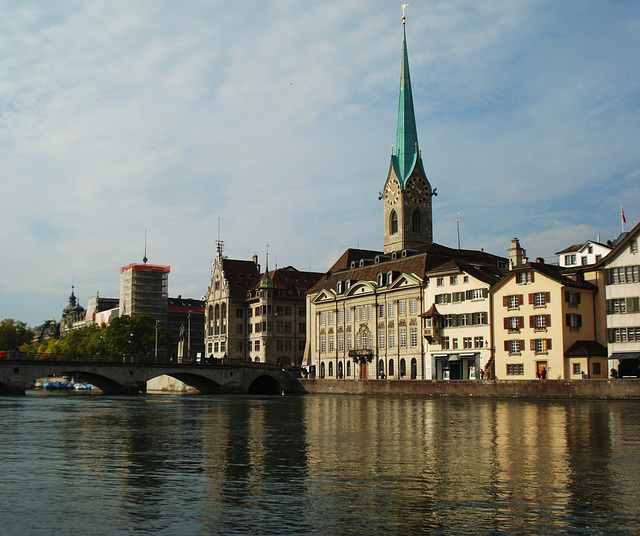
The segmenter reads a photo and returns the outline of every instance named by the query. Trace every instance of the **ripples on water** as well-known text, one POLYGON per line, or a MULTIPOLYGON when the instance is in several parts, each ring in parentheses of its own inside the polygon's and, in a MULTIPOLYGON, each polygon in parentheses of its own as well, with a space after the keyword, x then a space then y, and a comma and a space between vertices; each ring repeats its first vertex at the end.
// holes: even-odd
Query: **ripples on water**
POLYGON ((130 397, 32 395, 0 398, 0 457, 3 506, 0 513, 2 532, 14 535, 89 534, 229 534, 582 534, 623 535, 640 533, 640 402, 541 402, 514 400, 439 399, 330 396, 284 397, 212 396, 150 396, 130 397))

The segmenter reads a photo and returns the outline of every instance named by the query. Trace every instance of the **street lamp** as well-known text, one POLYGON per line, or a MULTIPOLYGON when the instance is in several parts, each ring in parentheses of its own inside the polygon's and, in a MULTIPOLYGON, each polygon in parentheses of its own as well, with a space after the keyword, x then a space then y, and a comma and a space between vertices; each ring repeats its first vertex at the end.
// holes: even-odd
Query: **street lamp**
POLYGON ((154 353, 155 361, 157 364, 158 358, 158 328, 159 322, 156 318, 155 327, 155 344, 154 353))

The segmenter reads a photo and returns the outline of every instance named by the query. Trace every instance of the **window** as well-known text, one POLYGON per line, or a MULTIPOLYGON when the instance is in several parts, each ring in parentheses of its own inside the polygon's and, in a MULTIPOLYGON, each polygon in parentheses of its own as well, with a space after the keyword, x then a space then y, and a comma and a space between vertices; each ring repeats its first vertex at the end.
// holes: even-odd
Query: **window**
POLYGON ((417 314, 417 300, 415 299, 410 299, 410 314, 413 315, 417 314))
POLYGON ((353 338, 351 333, 348 333, 347 336, 347 350, 349 350, 353 349, 353 338))
POLYGON ((463 340, 463 348, 466 349, 471 349, 473 348, 472 343, 472 338, 470 337, 464 337, 463 340))
POLYGON ((255 351, 260 351, 260 340, 256 340, 254 344, 255 351))
POLYGON ((545 330, 550 327, 551 319, 551 315, 534 315, 529 317, 530 319, 530 326, 536 330, 545 330))
POLYGON ((384 318, 384 315, 385 309, 384 305, 379 305, 378 308, 378 318, 384 318))
POLYGON ((630 266, 607 269, 605 275, 607 284, 613 284, 636 283, 639 281, 639 268, 636 264, 635 266, 630 266))
POLYGON ((475 289, 467 291, 466 296, 467 299, 474 300, 485 298, 488 296, 488 289, 475 289))
POLYGON ((445 350, 449 350, 450 348, 450 338, 448 337, 443 337, 442 342, 442 349, 445 350))
POLYGON ((351 322, 352 320, 352 308, 348 308, 347 311, 347 322, 351 322))
POLYGON ((504 328, 511 332, 515 332, 518 331, 524 327, 524 317, 505 317, 504 322, 504 328))
POLYGON ((407 346, 407 334, 406 327, 400 327, 399 330, 399 337, 400 347, 402 348, 406 348, 407 346))
POLYGON ((388 316, 389 318, 393 318, 395 313, 395 309, 394 304, 393 302, 389 302, 388 305, 388 316))
POLYGON ((334 322, 334 311, 330 310, 329 312, 328 310, 328 322, 329 324, 333 324, 334 322))
POLYGON ((451 303, 451 295, 452 294, 449 293, 445 294, 440 294, 435 296, 435 303, 438 304, 444 304, 451 303))
POLYGON ((355 321, 358 322, 360 321, 360 307, 356 307, 354 308, 355 316, 355 321))
POLYGON ((506 367, 506 371, 507 375, 524 375, 524 364, 507 364, 506 367))
POLYGON ((455 325, 454 319, 454 315, 448 314, 443 317, 444 323, 443 327, 447 328, 450 327, 454 327, 455 325))
POLYGON ((385 332, 384 330, 380 330, 378 333, 378 346, 380 349, 384 349, 385 347, 385 332))
POLYGON ((453 338, 452 341, 452 349, 457 350, 459 347, 458 338, 453 338))
POLYGON ((636 240, 632 240, 630 243, 630 253, 635 254, 633 253, 638 253, 638 241, 636 240))
POLYGON ((444 277, 438 277, 436 280, 436 286, 441 287, 445 286, 444 285, 444 277))
POLYGON ((471 315, 469 314, 462 314, 458 316, 458 325, 461 326, 466 326, 470 325, 471 315))
POLYGON ((416 326, 410 328, 410 343, 411 347, 417 347, 418 345, 418 330, 416 326))
POLYGON ((519 354, 522 350, 524 346, 524 341, 520 340, 505 340, 505 350, 509 352, 509 354, 519 354))
POLYGON ((344 310, 340 309, 337 314, 337 320, 338 324, 340 324, 344 323, 344 310))
POLYGON ((395 360, 391 359, 389 361, 389 376, 393 376, 394 374, 394 361, 395 360))
POLYGON ((531 339, 531 349, 537 354, 544 354, 551 350, 551 339, 531 339))
POLYGON ((468 283, 469 281, 469 276, 465 275, 463 278, 463 283, 468 283))
MULTIPOLYGON (((326 352, 326 338, 323 334, 320 338, 320 352, 322 353, 326 352)), ((260 343, 258 342, 260 341, 256 341, 256 344, 260 343)))
POLYGON ((344 335, 343 333, 339 333, 338 336, 338 350, 339 352, 343 352, 344 350, 344 335))
POLYGON ((504 297, 505 299, 507 308, 511 309, 515 309, 517 308, 522 304, 521 295, 509 295, 504 297))
POLYGON ((241 324, 236 324, 236 334, 242 334, 243 332, 243 325, 241 324))
POLYGON ((396 212, 392 210, 391 219, 391 234, 397 234, 398 230, 398 217, 396 212))
POLYGON ((321 312, 320 315, 320 325, 325 325, 326 323, 326 312, 321 312))
POLYGON ((581 364, 579 363, 573 363, 573 368, 572 366, 573 371, 573 375, 580 375, 581 373, 581 364))
POLYGON ((601 373, 601 364, 598 362, 594 362, 592 365, 593 375, 600 375, 601 373))
POLYGON ((627 312, 626 303, 626 298, 614 298, 616 299, 607 300, 607 312, 610 314, 623 314, 627 312))
POLYGON ((241 308, 236 308, 236 318, 240 318, 239 319, 243 318, 243 309, 241 308))
POLYGON ((579 292, 573 291, 565 291, 565 302, 571 307, 577 307, 581 302, 581 296, 579 292))
POLYGON ((577 265, 576 264, 576 254, 569 254, 564 256, 565 264, 567 266, 577 265))
POLYGON ((329 352, 333 352, 334 350, 334 336, 333 334, 329 334, 328 339, 328 348, 329 352))
POLYGON ((476 313, 472 313, 472 324, 475 325, 485 325, 488 323, 487 320, 488 316, 486 312, 480 312, 476 313))
POLYGON ((532 271, 528 271, 524 272, 521 272, 516 274, 516 280, 517 284, 528 284, 533 282, 534 280, 534 275, 532 271))
POLYGON ((413 214, 412 217, 412 228, 413 232, 418 233, 420 233, 422 229, 421 226, 421 217, 419 211, 416 210, 413 214))
POLYGON ((550 292, 537 292, 535 293, 529 293, 529 304, 535 307, 543 307, 550 302, 550 292))
POLYGON ((578 331, 582 326, 582 316, 578 314, 568 313, 566 316, 566 325, 570 331, 578 331))
POLYGON ((484 346, 484 338, 481 336, 478 336, 474 337, 474 348, 478 349, 482 349, 484 346))
POLYGON ((373 306, 374 305, 368 305, 368 316, 369 320, 373 320, 374 319, 373 306))
POLYGON ((450 276, 450 285, 456 285, 458 281, 458 279, 457 275, 452 275, 454 276, 450 276))
POLYGON ((395 330, 391 329, 390 329, 388 333, 388 344, 389 348, 391 348, 395 347, 395 330))
POLYGON ((581 259, 581 265, 584 265, 582 266, 588 265, 588 257, 586 256, 582 256, 581 259))

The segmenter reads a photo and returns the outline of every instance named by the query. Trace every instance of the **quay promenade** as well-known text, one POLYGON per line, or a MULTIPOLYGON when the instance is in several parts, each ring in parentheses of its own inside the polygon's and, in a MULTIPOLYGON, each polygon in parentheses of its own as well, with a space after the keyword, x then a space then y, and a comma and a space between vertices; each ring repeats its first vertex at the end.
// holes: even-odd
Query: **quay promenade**
POLYGON ((502 380, 354 380, 301 379, 300 384, 303 392, 311 394, 339 394, 394 395, 438 397, 517 398, 546 399, 600 399, 609 400, 640 399, 640 379, 582 380, 520 380, 516 381, 502 380))

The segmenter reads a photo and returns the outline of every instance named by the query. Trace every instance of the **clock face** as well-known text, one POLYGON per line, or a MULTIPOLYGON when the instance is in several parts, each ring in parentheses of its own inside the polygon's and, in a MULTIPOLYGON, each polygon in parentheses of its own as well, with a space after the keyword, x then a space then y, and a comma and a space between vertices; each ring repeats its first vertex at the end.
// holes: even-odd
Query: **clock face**
POLYGON ((385 188, 384 197, 389 203, 391 205, 393 205, 397 202, 399 193, 399 185, 398 180, 394 178, 388 182, 385 188))
POLYGON ((409 200, 415 203, 425 203, 429 196, 429 187, 427 181, 423 178, 418 176, 414 176, 409 179, 406 186, 406 190, 409 200))

